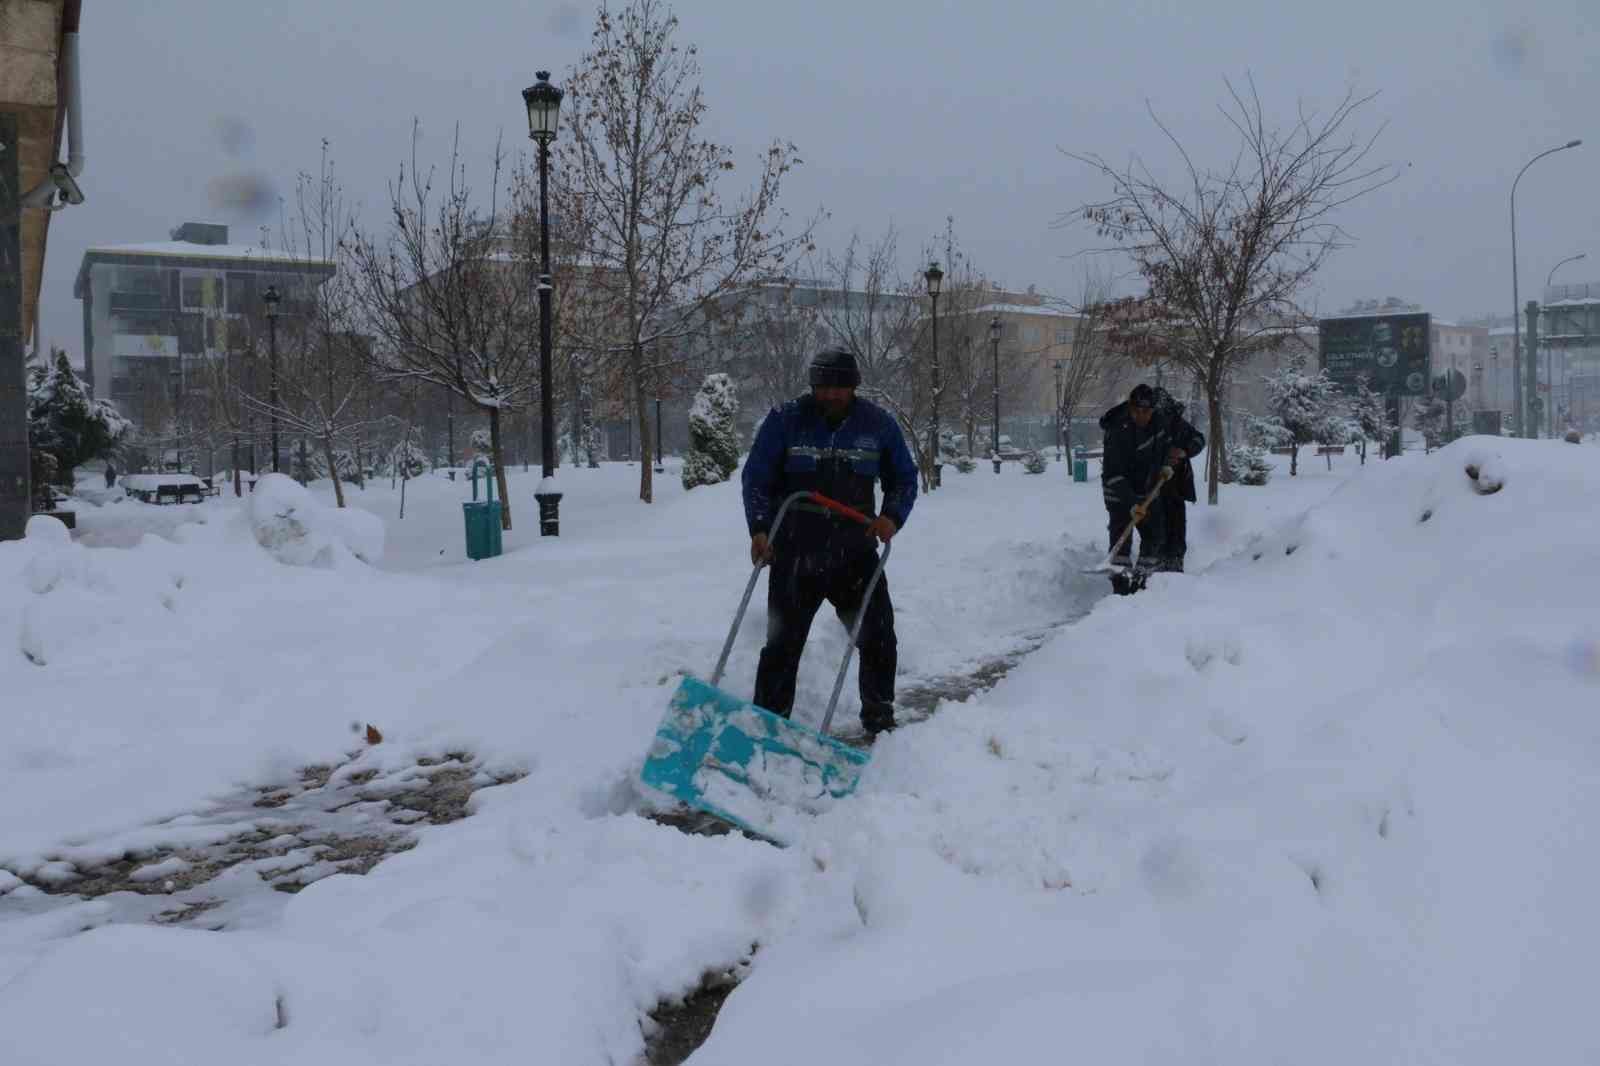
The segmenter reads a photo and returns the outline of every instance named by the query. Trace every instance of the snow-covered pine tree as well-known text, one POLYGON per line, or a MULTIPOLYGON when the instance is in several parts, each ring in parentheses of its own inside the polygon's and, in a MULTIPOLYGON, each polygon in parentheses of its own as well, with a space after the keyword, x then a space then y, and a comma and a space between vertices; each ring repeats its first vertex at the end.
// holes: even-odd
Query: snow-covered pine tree
POLYGON ((1361 463, 1365 464, 1368 440, 1388 442, 1395 428, 1389 417, 1387 402, 1383 394, 1372 391, 1364 376, 1358 379, 1355 392, 1349 397, 1349 414, 1359 432, 1359 444, 1361 463))
POLYGON ((1419 397, 1414 401, 1412 409, 1412 425, 1424 435, 1425 450, 1430 451, 1471 432, 1471 409, 1461 402, 1454 405, 1454 427, 1447 427, 1451 406, 1441 396, 1419 397))
POLYGON ((1229 479, 1245 486, 1264 486, 1270 478, 1273 469, 1267 450, 1258 444, 1247 444, 1234 447, 1228 451, 1227 458, 1229 479))
POLYGON ((92 399, 74 371, 64 349, 54 349, 45 365, 31 367, 28 389, 28 426, 30 450, 49 454, 55 460, 55 477, 58 483, 70 488, 74 468, 91 460, 111 458, 133 430, 132 423, 122 417, 109 401, 92 399))
POLYGON ((1345 401, 1334 383, 1322 369, 1313 375, 1306 373, 1303 365, 1291 365, 1266 376, 1268 418, 1256 420, 1253 426, 1256 436, 1264 442, 1291 449, 1291 476, 1297 476, 1298 447, 1321 440, 1329 440, 1339 435, 1338 426, 1331 424, 1345 420, 1345 401))
POLYGON ((682 478, 685 489, 726 481, 738 467, 739 447, 736 423, 739 404, 736 388, 728 374, 715 372, 706 377, 696 395, 689 413, 690 447, 683 466, 682 478))
POLYGON ((382 471, 392 477, 415 478, 425 474, 429 468, 427 455, 415 441, 408 438, 399 443, 391 452, 382 471))

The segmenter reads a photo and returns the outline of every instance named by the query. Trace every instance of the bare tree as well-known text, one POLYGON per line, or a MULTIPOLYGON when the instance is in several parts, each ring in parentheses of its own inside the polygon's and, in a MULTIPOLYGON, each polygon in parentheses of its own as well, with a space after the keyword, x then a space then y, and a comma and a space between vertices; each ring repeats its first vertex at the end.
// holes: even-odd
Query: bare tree
MULTIPOLYGON (((960 245, 954 229, 954 218, 947 217, 946 229, 940 240, 941 253, 925 247, 923 259, 942 259, 945 271, 940 300, 941 335, 940 339, 941 391, 952 403, 955 424, 962 427, 968 457, 973 456, 980 423, 986 418, 994 385, 988 330, 989 317, 980 317, 977 310, 988 301, 990 287, 960 245)), ((924 387, 931 389, 931 376, 924 387)))
POLYGON ((357 230, 346 243, 355 297, 377 339, 373 363, 379 378, 427 383, 463 400, 488 417, 497 488, 506 504, 501 511, 503 529, 512 528, 505 466, 502 415, 528 404, 538 384, 537 313, 533 285, 535 262, 508 232, 499 193, 506 162, 498 144, 494 153, 490 199, 486 209, 479 207, 465 178, 458 140, 453 144, 444 194, 434 197, 434 172, 423 175, 416 164, 414 131, 412 163, 390 187, 390 233, 382 240, 357 230))
MULTIPOLYGON (((1355 136, 1350 129, 1374 96, 1348 92, 1330 112, 1322 115, 1302 105, 1285 129, 1270 125, 1252 79, 1243 92, 1227 82, 1229 101, 1220 111, 1240 138, 1232 163, 1220 170, 1201 169, 1161 119, 1151 116, 1181 157, 1183 178, 1169 185, 1136 160, 1119 169, 1097 155, 1067 154, 1097 170, 1113 187, 1110 198, 1081 206, 1076 215, 1113 243, 1096 251, 1127 254, 1149 290, 1139 330, 1149 347, 1192 372, 1201 381, 1208 403, 1210 439, 1221 440, 1227 375, 1286 324, 1301 320, 1297 297, 1333 252, 1349 241, 1333 218, 1339 208, 1395 179, 1395 169, 1370 162, 1374 139, 1355 136)), ((1210 449, 1208 503, 1217 504, 1220 449, 1210 449)))
POLYGON ((1066 450, 1071 454, 1073 418, 1081 413, 1091 415, 1098 409, 1109 405, 1124 384, 1130 364, 1127 358, 1111 341, 1114 303, 1107 297, 1108 283, 1102 278, 1086 275, 1074 310, 1076 314, 1072 324, 1070 354, 1063 362, 1060 375, 1059 412, 1066 450))
POLYGON ((245 395, 247 409, 301 440, 301 476, 312 476, 305 454, 306 438, 317 441, 339 507, 346 507, 343 476, 361 477, 360 458, 346 452, 377 419, 366 398, 372 386, 370 340, 357 331, 358 309, 350 254, 353 226, 324 138, 318 176, 303 172, 297 178, 295 215, 284 223, 281 241, 287 257, 302 261, 307 269, 298 274, 272 311, 277 321, 265 323, 255 314, 246 316, 255 350, 276 345, 279 365, 276 390, 256 388, 245 395), (331 270, 317 284, 304 281, 322 270, 331 270))
POLYGON ((776 141, 763 153, 755 183, 736 203, 725 203, 720 187, 735 166, 732 149, 702 138, 700 128, 706 113, 696 46, 675 43, 678 19, 658 0, 631 0, 619 12, 601 4, 590 46, 567 85, 570 134, 558 143, 553 210, 567 220, 593 273, 593 284, 608 295, 610 328, 584 345, 588 350, 621 356, 620 384, 630 392, 641 444, 640 499, 649 503, 653 495, 646 393, 653 380, 683 358, 683 347, 669 342, 692 333, 714 302, 754 280, 779 275, 793 254, 808 244, 812 225, 793 235, 785 234, 786 214, 777 204, 782 180, 799 161, 793 145, 776 141))
POLYGON ((755 393, 749 406, 763 410, 780 405, 809 389, 809 365, 813 356, 828 343, 830 335, 813 292, 799 299, 793 278, 767 285, 749 304, 736 326, 724 332, 725 343, 730 342, 743 354, 738 368, 755 393))
POLYGON ((830 332, 856 355, 862 378, 861 393, 884 407, 894 416, 917 457, 923 488, 928 488, 932 465, 921 431, 928 421, 928 398, 918 364, 926 359, 926 346, 917 339, 923 325, 921 282, 908 282, 900 271, 897 230, 891 224, 879 237, 869 242, 854 233, 842 254, 826 256, 819 273, 828 287, 819 302, 819 317, 830 332))

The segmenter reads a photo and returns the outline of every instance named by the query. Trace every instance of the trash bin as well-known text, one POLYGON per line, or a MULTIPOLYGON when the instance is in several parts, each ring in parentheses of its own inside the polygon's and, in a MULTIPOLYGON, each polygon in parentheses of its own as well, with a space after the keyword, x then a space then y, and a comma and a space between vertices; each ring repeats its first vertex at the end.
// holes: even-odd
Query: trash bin
POLYGON ((473 464, 471 473, 473 500, 463 504, 467 557, 473 561, 502 555, 501 501, 494 499, 494 478, 487 462, 481 459, 473 464), (485 467, 485 501, 478 501, 478 465, 485 467))
POLYGON ((1087 481, 1088 473, 1088 465, 1084 447, 1073 448, 1072 473, 1074 482, 1082 483, 1087 481))

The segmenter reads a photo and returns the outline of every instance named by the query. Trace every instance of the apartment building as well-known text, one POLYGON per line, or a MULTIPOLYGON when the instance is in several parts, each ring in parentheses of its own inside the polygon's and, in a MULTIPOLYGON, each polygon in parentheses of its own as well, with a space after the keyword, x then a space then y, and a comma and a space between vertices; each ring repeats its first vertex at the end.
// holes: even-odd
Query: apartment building
POLYGON ((123 414, 145 428, 174 406, 183 389, 198 381, 202 361, 228 352, 230 329, 237 335, 244 320, 260 315, 265 288, 275 285, 287 309, 302 301, 335 270, 332 262, 252 245, 230 244, 227 225, 188 221, 175 229, 168 241, 90 247, 83 257, 73 291, 83 307, 85 376, 95 396, 111 400, 123 414))

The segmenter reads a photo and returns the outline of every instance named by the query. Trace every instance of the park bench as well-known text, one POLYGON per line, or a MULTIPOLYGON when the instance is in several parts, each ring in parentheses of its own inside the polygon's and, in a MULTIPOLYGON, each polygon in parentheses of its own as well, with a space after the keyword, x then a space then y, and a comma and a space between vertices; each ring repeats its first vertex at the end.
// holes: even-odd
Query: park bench
POLYGON ((159 504, 170 500, 176 503, 182 503, 187 498, 192 497, 192 502, 197 503, 203 502, 205 491, 203 485, 191 484, 164 484, 156 487, 155 494, 155 502, 159 504))

